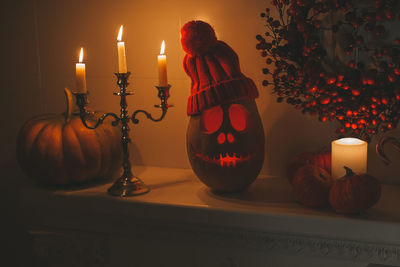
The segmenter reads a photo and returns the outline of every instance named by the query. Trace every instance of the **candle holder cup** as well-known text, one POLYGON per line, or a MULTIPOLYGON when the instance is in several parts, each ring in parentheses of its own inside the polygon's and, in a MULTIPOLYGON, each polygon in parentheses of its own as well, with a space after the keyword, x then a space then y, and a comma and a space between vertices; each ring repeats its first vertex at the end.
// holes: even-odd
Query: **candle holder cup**
POLYGON ((88 125, 86 121, 86 117, 88 113, 86 106, 88 105, 87 94, 81 93, 73 93, 76 97, 76 103, 79 107, 80 117, 83 124, 89 129, 95 129, 109 116, 113 117, 112 125, 117 126, 121 123, 122 136, 121 137, 121 142, 123 150, 123 164, 122 162, 123 171, 122 176, 117 179, 112 186, 108 189, 108 193, 112 195, 124 197, 144 194, 150 191, 149 187, 145 185, 143 181, 132 173, 132 169, 129 157, 129 152, 128 145, 131 140, 129 134, 129 121, 135 124, 139 124, 139 120, 135 117, 140 113, 144 113, 147 118, 155 122, 161 121, 165 116, 169 107, 174 107, 168 103, 170 85, 166 86, 156 86, 161 103, 153 106, 162 109, 162 114, 157 118, 153 118, 151 114, 144 110, 136 110, 130 117, 127 108, 128 104, 126 96, 133 95, 133 92, 127 91, 128 81, 131 72, 126 73, 115 73, 117 80, 117 84, 119 87, 120 91, 113 94, 120 97, 120 115, 113 113, 104 113, 97 121, 94 125, 88 125))

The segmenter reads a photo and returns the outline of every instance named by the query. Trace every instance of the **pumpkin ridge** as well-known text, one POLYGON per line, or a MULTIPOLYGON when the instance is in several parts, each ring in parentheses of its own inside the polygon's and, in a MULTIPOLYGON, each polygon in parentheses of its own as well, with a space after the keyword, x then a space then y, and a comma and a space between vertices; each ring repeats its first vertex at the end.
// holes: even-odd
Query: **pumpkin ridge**
MULTIPOLYGON (((63 135, 64 137, 64 129, 66 125, 66 123, 62 123, 61 125, 60 134, 61 134, 60 136, 61 142, 60 146, 62 151, 60 154, 62 158, 63 159, 64 159, 65 155, 64 140, 63 135)), ((62 173, 66 173, 66 168, 64 160, 62 160, 61 161, 61 169, 63 170, 62 173)), ((69 175, 65 175, 68 181, 69 175)), ((68 182, 69 181, 65 182, 68 183, 68 182)))
MULTIPOLYGON (((342 186, 339 186, 338 191, 340 196, 341 196, 338 200, 339 204, 340 203, 339 207, 345 207, 346 207, 347 199, 347 192, 346 185, 345 181, 341 181, 340 184, 342 186)), ((344 209, 342 208, 341 209, 344 211, 344 209)))
POLYGON ((49 122, 44 121, 40 122, 40 116, 38 116, 33 120, 35 121, 27 121, 22 127, 19 133, 17 147, 17 151, 21 152, 17 154, 17 158, 19 162, 24 162, 29 156, 30 155, 27 155, 28 150, 30 152, 40 132, 49 122), (37 128, 39 129, 37 132, 35 131, 34 139, 29 141, 28 143, 29 136, 33 135, 32 130, 33 128, 37 128), (38 121, 43 124, 41 125, 37 125, 38 121), (30 142, 29 147, 25 146, 30 142))
MULTIPOLYGON (((67 138, 67 134, 65 134, 68 123, 63 123, 62 128, 62 141, 63 157, 64 159, 68 158, 68 153, 70 153, 66 148, 67 138)), ((72 171, 73 173, 73 166, 68 166, 71 165, 65 162, 63 163, 64 171, 71 180, 75 180, 72 171)), ((78 139, 74 131, 69 131, 75 138, 73 139, 78 139)), ((77 154, 81 155, 82 153, 82 151, 78 151, 80 152, 77 154)), ((81 156, 80 158, 84 160, 83 156, 82 158, 81 156)), ((78 147, 79 149, 80 150, 80 144, 78 147)))
POLYGON ((39 138, 46 128, 50 126, 53 122, 52 121, 48 121, 50 122, 45 123, 41 129, 40 130, 35 137, 34 142, 33 140, 32 144, 30 148, 29 155, 29 156, 27 157, 32 158, 32 154, 34 150, 33 148, 36 147, 37 143, 39 138))
POLYGON ((342 207, 343 203, 345 202, 344 197, 345 199, 345 186, 346 186, 343 181, 344 180, 339 179, 336 183, 336 189, 337 195, 343 196, 341 197, 336 199, 336 202, 340 204, 338 205, 336 205, 342 207))
MULTIPOLYGON (((53 130, 57 125, 52 121, 45 126, 47 127, 43 127, 39 134, 38 133, 37 138, 35 141, 34 146, 32 146, 32 152, 30 156, 33 162, 34 166, 34 172, 38 181, 43 183, 48 181, 48 177, 55 178, 55 173, 56 165, 55 156, 52 152, 51 147, 50 137, 53 130), (42 162, 47 162, 47 168, 43 168, 42 162)), ((58 183, 60 181, 57 179, 58 183)))
POLYGON ((350 176, 349 179, 349 184, 351 185, 351 189, 350 193, 352 193, 350 197, 352 197, 349 199, 353 202, 350 202, 353 204, 352 209, 353 210, 357 210, 357 207, 359 207, 358 199, 359 195, 359 185, 356 179, 356 184, 353 178, 356 174, 353 171, 353 176, 350 176))
POLYGON ((352 186, 353 196, 353 200, 356 208, 361 206, 359 205, 363 203, 360 203, 360 199, 359 198, 361 194, 362 196, 362 192, 360 192, 359 187, 360 189, 360 185, 359 181, 353 181, 355 180, 351 178, 352 177, 355 175, 353 172, 353 176, 350 177, 349 181, 349 182, 352 186))
POLYGON ((101 167, 100 165, 99 156, 101 150, 101 146, 98 142, 96 137, 96 142, 92 141, 91 137, 96 135, 96 130, 87 129, 82 123, 80 119, 76 118, 78 119, 71 121, 71 123, 76 123, 75 125, 71 124, 73 130, 77 136, 81 148, 82 154, 86 160, 86 164, 92 165, 93 166, 87 170, 89 170, 88 175, 91 176, 96 175, 101 167), (77 123, 80 128, 75 127, 77 123))
POLYGON ((53 119, 57 117, 57 115, 56 114, 52 114, 48 113, 50 114, 37 115, 30 119, 28 121, 24 123, 23 127, 32 125, 39 121, 47 121, 47 123, 49 119, 53 119))
MULTIPOLYGON (((64 147, 67 143, 71 143, 71 140, 78 143, 78 145, 74 146, 74 149, 79 149, 78 153, 75 155, 79 155, 79 159, 76 161, 79 161, 79 165, 85 166, 87 165, 87 161, 82 148, 82 143, 80 139, 75 131, 74 127, 72 127, 69 123, 68 127, 70 128, 69 130, 65 126, 64 131, 68 131, 69 135, 65 134, 63 134, 63 143, 64 147)), ((75 174, 76 168, 81 166, 76 166, 77 162, 73 162, 70 164, 71 166, 66 167, 67 172, 73 182, 80 182, 81 179, 77 179, 75 174)), ((68 151, 64 149, 65 153, 68 151)), ((83 175, 82 174, 78 176, 83 176, 83 175)), ((84 176, 85 178, 87 175, 84 176)))
POLYGON ((51 148, 48 150, 52 151, 52 154, 55 160, 55 177, 54 179, 63 184, 67 184, 68 182, 68 176, 64 174, 66 172, 62 171, 56 171, 59 170, 65 170, 65 168, 63 160, 64 151, 63 142, 63 131, 64 125, 65 125, 63 120, 57 120, 57 121, 54 125, 52 132, 51 138, 53 139, 53 144, 51 145, 47 145, 51 148), (56 134, 53 132, 58 131, 56 134))
POLYGON ((104 156, 110 154, 110 151, 105 152, 105 148, 109 150, 109 146, 103 146, 102 140, 100 137, 100 131, 102 131, 102 133, 101 134, 105 136, 107 138, 107 142, 109 137, 106 133, 104 127, 103 128, 102 125, 100 125, 98 131, 95 131, 95 135, 98 143, 99 145, 100 151, 99 155, 100 159, 99 158, 100 164, 100 169, 98 172, 99 178, 106 178, 104 177, 107 172, 109 168, 109 163, 110 159, 106 160, 108 159, 104 156))
POLYGON ((353 190, 353 185, 351 181, 351 178, 349 178, 346 183, 346 188, 345 186, 346 192, 346 196, 345 200, 346 200, 349 206, 349 209, 353 209, 354 203, 354 202, 352 194, 353 190))
POLYGON ((346 204, 348 200, 347 197, 347 182, 346 184, 345 180, 340 180, 339 185, 342 185, 338 187, 338 190, 341 197, 338 200, 338 202, 341 204, 338 206, 342 207, 346 204))
MULTIPOLYGON (((39 133, 40 135, 40 131, 50 123, 52 122, 47 120, 51 119, 55 117, 53 114, 47 114, 45 115, 38 115, 26 122, 25 122, 20 131, 20 135, 24 137, 27 132, 31 132, 32 127, 35 127, 37 123, 42 123, 41 130, 39 130, 35 136, 36 138, 39 133)), ((33 140, 32 144, 32 146, 34 142, 33 140)))
MULTIPOLYGON (((83 152, 82 145, 82 141, 81 141, 79 137, 78 139, 78 135, 73 127, 71 127, 71 132, 73 132, 74 136, 75 136, 77 141, 78 141, 79 146, 78 146, 80 149, 80 151, 82 155, 84 154, 83 152)), ((86 162, 86 158, 84 156, 81 158, 85 160, 85 164, 86 162)))

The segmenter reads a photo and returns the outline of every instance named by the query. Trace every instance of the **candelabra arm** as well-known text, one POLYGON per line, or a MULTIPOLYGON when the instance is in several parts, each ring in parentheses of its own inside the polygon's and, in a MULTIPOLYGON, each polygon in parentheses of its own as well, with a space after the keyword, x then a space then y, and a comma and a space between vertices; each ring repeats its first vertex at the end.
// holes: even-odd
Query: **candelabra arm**
POLYGON ((107 117, 111 116, 115 119, 112 123, 115 127, 118 123, 120 119, 115 113, 106 113, 101 116, 93 126, 88 125, 86 120, 86 116, 92 113, 86 110, 86 107, 88 103, 87 96, 87 94, 81 93, 74 93, 74 94, 76 98, 76 103, 79 108, 79 112, 80 118, 84 126, 89 129, 96 129, 99 125, 103 123, 103 122, 107 117))
POLYGON ((147 119, 150 119, 152 121, 157 122, 162 120, 165 116, 167 112, 167 108, 162 108, 162 113, 160 117, 158 118, 153 118, 151 114, 148 112, 144 110, 136 110, 133 114, 131 119, 134 124, 138 124, 139 122, 140 121, 136 118, 137 114, 142 113, 146 115, 147 119))
POLYGON ((167 112, 169 107, 173 107, 173 105, 168 105, 167 100, 169 97, 169 90, 171 86, 172 85, 167 85, 169 86, 155 86, 158 90, 158 97, 159 97, 161 101, 160 105, 153 105, 157 108, 161 108, 162 110, 161 116, 157 118, 153 118, 153 116, 148 112, 144 110, 136 110, 133 114, 131 118, 131 119, 134 124, 138 124, 139 120, 135 117, 140 113, 142 113, 146 115, 146 117, 152 121, 157 122, 162 121, 165 116, 167 112))
POLYGON ((113 120, 112 124, 114 126, 118 125, 118 123, 120 119, 116 114, 112 113, 106 113, 101 116, 97 121, 94 126, 91 126, 87 124, 86 119, 85 120, 86 115, 91 114, 87 112, 85 113, 80 113, 80 117, 82 122, 86 128, 91 129, 96 129, 99 125, 103 123, 103 122, 108 116, 112 116, 114 118, 114 122, 113 120))

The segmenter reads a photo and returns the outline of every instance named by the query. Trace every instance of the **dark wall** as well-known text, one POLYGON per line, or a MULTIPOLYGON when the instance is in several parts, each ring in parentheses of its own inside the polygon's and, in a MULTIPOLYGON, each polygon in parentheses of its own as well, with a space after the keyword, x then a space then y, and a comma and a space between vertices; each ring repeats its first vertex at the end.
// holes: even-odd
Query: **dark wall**
POLYGON ((32 244, 18 212, 19 189, 21 182, 17 179, 19 171, 15 159, 15 148, 17 133, 23 122, 34 114, 41 113, 40 74, 38 59, 38 54, 36 42, 35 7, 34 0, 22 0, 16 1, 6 0, 1 3, 0 23, 2 38, 1 43, 1 84, 0 111, 2 115, 0 137, 1 142, 0 155, 1 184, 0 189, 0 207, 1 214, 0 233, 3 249, 1 253, 2 265, 7 266, 34 266, 34 261, 32 255, 32 244))

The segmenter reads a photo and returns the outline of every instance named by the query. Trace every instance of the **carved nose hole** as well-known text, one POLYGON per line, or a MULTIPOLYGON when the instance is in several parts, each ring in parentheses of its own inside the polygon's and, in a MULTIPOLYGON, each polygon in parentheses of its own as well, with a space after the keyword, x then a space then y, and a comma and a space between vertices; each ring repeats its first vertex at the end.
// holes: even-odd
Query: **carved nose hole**
POLYGON ((226 137, 224 133, 220 133, 217 138, 218 143, 221 144, 225 143, 226 139, 226 137))
POLYGON ((229 143, 234 143, 235 141, 235 140, 234 136, 230 133, 227 134, 227 139, 229 143))

